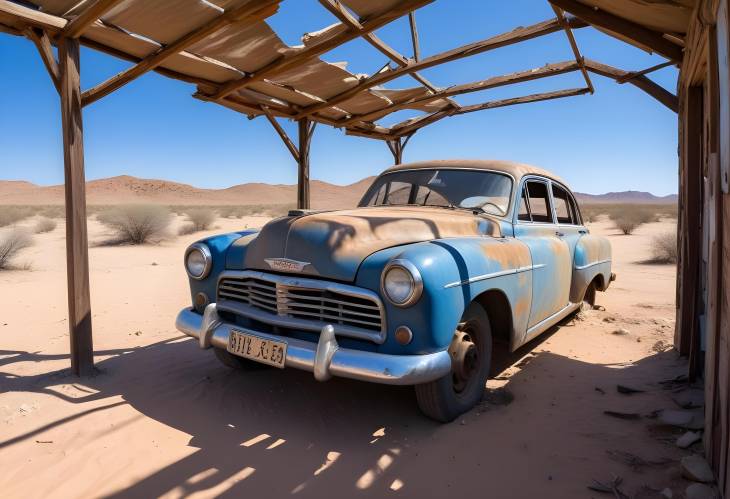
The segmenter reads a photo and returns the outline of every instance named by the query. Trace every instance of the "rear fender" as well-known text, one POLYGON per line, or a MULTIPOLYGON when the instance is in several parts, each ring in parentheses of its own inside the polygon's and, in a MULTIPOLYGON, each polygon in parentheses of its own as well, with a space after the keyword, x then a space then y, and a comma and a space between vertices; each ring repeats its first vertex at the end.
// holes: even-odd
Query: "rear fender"
POLYGON ((573 265, 573 273, 570 294, 570 302, 577 303, 581 301, 588 286, 599 275, 597 291, 605 291, 610 283, 612 256, 610 242, 604 237, 587 234, 580 238, 576 244, 573 265))

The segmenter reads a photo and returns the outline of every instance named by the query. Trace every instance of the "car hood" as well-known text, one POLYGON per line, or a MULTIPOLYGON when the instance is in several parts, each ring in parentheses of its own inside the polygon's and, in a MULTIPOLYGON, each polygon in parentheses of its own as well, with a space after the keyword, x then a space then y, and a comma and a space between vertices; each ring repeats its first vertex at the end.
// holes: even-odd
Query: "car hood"
POLYGON ((354 281, 359 265, 366 257, 382 249, 406 244, 445 238, 483 236, 500 236, 499 223, 485 216, 477 215, 467 211, 425 207, 372 207, 347 210, 313 213, 273 220, 263 227, 256 237, 246 238, 239 243, 247 246, 239 261, 229 261, 229 268, 286 271, 344 281, 354 281), (286 259, 294 261, 286 268, 274 262, 270 263, 273 259, 286 259))

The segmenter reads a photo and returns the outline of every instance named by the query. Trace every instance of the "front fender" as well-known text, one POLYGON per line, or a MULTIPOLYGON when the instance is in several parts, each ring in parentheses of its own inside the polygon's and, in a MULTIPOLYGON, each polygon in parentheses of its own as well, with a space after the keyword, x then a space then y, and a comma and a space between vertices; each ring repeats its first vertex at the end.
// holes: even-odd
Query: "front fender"
POLYGON ((380 351, 391 353, 423 354, 447 348, 466 306, 484 292, 494 289, 502 291, 510 305, 513 329, 509 334, 514 337, 515 327, 524 331, 530 308, 531 288, 530 272, 531 262, 529 250, 523 243, 511 238, 471 237, 442 239, 386 249, 373 254, 364 260, 358 272, 356 284, 378 292, 382 296, 386 309, 388 336, 380 351), (389 261, 396 258, 407 259, 420 270, 424 285, 423 294, 419 301, 410 307, 402 308, 390 304, 380 289, 381 272, 389 261), (394 332, 399 325, 406 325, 414 332, 412 343, 405 347, 395 343, 394 332))

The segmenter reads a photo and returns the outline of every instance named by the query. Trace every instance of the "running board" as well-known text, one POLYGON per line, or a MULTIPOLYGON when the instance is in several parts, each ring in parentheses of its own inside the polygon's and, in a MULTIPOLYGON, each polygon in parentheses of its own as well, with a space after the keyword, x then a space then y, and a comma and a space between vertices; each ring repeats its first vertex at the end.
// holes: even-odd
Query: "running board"
POLYGON ((527 330, 523 344, 528 342, 559 322, 580 307, 580 303, 569 303, 565 307, 554 314, 544 319, 527 330))

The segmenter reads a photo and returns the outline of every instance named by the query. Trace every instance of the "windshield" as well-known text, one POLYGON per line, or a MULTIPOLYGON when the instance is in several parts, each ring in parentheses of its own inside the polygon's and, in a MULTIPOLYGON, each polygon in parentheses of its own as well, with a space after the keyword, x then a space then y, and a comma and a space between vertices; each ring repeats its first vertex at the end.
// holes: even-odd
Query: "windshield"
POLYGON ((360 206, 404 206, 408 205, 433 206, 468 209, 505 217, 509 206, 512 184, 511 178, 504 174, 488 171, 457 169, 419 169, 392 172, 383 175, 376 179, 361 201, 360 206))

